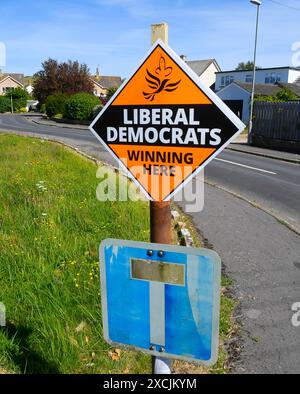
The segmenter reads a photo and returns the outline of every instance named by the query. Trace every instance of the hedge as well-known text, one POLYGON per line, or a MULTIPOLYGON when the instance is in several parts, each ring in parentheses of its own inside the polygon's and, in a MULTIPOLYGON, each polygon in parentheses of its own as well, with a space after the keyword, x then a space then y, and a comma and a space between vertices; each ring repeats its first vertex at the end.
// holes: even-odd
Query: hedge
POLYGON ((45 111, 48 117, 52 117, 58 114, 63 114, 65 110, 65 104, 68 99, 68 96, 64 94, 60 93, 61 94, 54 94, 47 97, 45 104, 45 111))
POLYGON ((99 105, 99 99, 93 95, 85 93, 79 93, 74 95, 73 95, 66 101, 63 116, 64 114, 64 118, 72 120, 89 120, 93 118, 93 111, 96 106, 99 105))
POLYGON ((0 113, 10 112, 11 110, 11 101, 8 97, 2 96, 0 96, 0 113))

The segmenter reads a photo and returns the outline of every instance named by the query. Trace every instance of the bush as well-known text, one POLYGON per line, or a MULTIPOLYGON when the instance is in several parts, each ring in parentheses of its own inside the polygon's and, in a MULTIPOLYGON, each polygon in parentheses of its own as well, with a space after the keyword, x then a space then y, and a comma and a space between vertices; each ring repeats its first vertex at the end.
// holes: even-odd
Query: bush
POLYGON ((13 101, 14 111, 18 111, 22 108, 26 107, 27 101, 29 99, 29 95, 27 91, 21 88, 16 88, 8 91, 5 95, 10 101, 11 97, 13 101))
POLYGON ((52 117, 58 114, 62 114, 64 112, 65 104, 68 98, 68 96, 64 94, 55 94, 47 97, 45 104, 45 111, 48 117, 52 117))
POLYGON ((27 112, 27 107, 23 107, 19 109, 18 112, 21 113, 27 113, 28 111, 27 112))
POLYGON ((0 113, 10 112, 11 110, 11 103, 9 98, 4 96, 0 96, 0 113))
POLYGON ((103 107, 103 105, 98 105, 93 108, 93 113, 92 117, 93 119, 99 114, 103 107))
POLYGON ((110 99, 115 93, 118 89, 118 87, 111 87, 107 89, 106 100, 109 101, 110 99))
POLYGON ((38 106, 38 107, 41 113, 44 114, 46 113, 46 108, 45 104, 40 105, 39 103, 38 106))
POLYGON ((99 99, 93 95, 85 93, 79 93, 72 96, 66 101, 64 113, 63 112, 64 118, 72 120, 88 120, 92 119, 93 115, 93 110, 95 106, 99 105, 99 99))

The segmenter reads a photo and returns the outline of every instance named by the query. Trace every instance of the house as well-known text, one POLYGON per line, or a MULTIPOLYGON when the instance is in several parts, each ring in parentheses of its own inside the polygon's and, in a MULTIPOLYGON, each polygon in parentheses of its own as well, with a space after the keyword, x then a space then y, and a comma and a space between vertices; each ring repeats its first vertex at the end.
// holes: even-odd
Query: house
POLYGON ((100 76, 99 69, 97 68, 95 76, 91 78, 93 85, 93 91, 95 96, 100 97, 105 97, 108 89, 114 87, 118 88, 122 84, 122 80, 121 77, 117 76, 100 76))
POLYGON ((215 59, 199 60, 195 60, 191 61, 187 60, 186 56, 185 55, 181 55, 181 57, 186 63, 199 77, 201 81, 206 86, 211 88, 215 88, 214 87, 216 80, 216 73, 221 71, 220 67, 215 59))
POLYGON ((1 74, 0 72, 0 95, 5 95, 5 94, 8 90, 13 89, 20 87, 20 88, 24 88, 24 76, 23 74, 15 73, 5 73, 1 74))
MULTIPOLYGON (((238 81, 235 81, 219 90, 217 94, 234 113, 245 123, 249 122, 250 110, 250 105, 252 90, 252 83, 246 83, 238 81)), ((277 82, 277 84, 255 84, 255 95, 266 96, 273 96, 277 94, 283 87, 287 88, 293 92, 300 100, 300 85, 287 83, 277 82)))
MULTIPOLYGON (((291 67, 287 66, 288 67, 262 68, 256 70, 256 76, 255 80, 257 84, 274 84, 278 82, 294 84, 300 84, 300 68, 291 67)), ((234 82, 249 83, 253 83, 253 70, 247 71, 241 71, 233 70, 231 71, 220 71, 216 73, 216 82, 215 91, 217 92, 227 86, 234 82)))

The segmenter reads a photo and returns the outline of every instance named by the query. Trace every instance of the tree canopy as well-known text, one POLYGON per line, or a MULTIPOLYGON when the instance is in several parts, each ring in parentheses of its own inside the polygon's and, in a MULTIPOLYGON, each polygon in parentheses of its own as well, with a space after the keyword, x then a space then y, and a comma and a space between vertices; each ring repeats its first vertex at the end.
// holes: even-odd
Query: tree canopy
MULTIPOLYGON (((254 67, 254 65, 253 61, 248 61, 246 62, 240 62, 236 68, 235 70, 238 71, 253 71, 254 67)), ((256 66, 256 69, 260 69, 260 67, 256 66)))
POLYGON ((79 93, 93 93, 93 85, 90 78, 89 70, 86 64, 81 64, 77 61, 70 61, 60 63, 53 59, 50 58, 42 63, 42 70, 38 72, 34 75, 34 80, 33 85, 34 89, 33 93, 35 98, 39 100, 40 104, 43 104, 49 95, 62 93, 68 95, 79 93))

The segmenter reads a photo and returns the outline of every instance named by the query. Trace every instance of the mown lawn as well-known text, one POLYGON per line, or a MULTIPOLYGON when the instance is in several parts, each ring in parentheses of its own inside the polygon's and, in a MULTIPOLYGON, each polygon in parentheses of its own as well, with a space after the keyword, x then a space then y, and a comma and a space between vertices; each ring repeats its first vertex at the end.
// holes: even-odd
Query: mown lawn
POLYGON ((96 166, 84 158, 58 145, 35 139, 0 134, 0 302, 5 303, 7 314, 7 328, 0 328, 0 367, 19 373, 133 373, 150 372, 150 358, 140 353, 119 351, 115 352, 104 341, 102 337, 99 284, 98 249, 100 241, 108 237, 149 241, 149 230, 148 204, 141 202, 99 202, 96 198, 96 188, 99 181, 96 177, 96 166))

